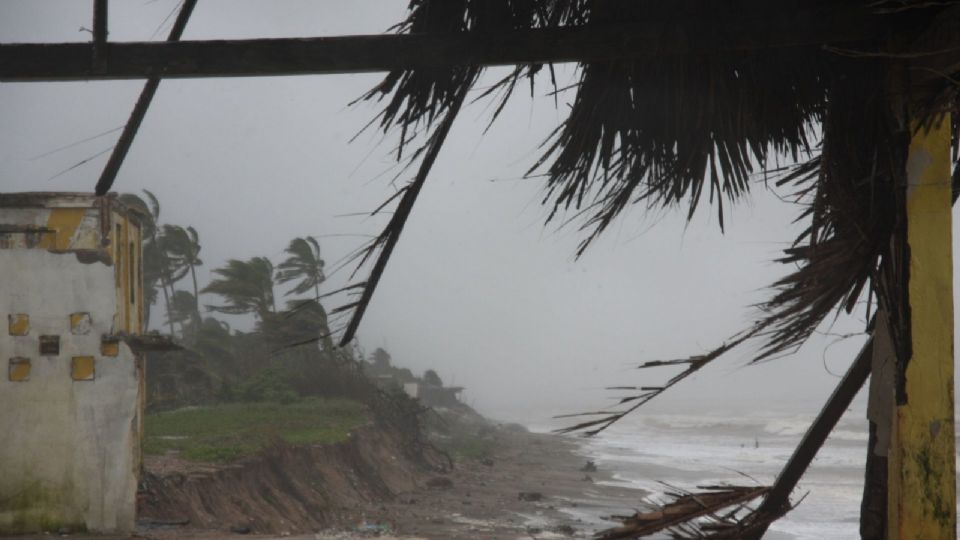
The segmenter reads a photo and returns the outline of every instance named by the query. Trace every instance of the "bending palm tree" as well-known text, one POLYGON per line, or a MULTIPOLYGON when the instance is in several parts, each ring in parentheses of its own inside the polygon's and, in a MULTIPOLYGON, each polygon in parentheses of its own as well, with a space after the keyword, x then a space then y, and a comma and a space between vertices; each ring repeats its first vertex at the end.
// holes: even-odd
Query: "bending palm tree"
POLYGON ((188 325, 195 333, 200 324, 199 316, 197 310, 197 300, 190 292, 182 290, 175 291, 171 299, 171 306, 168 315, 168 320, 171 324, 176 323, 180 325, 185 338, 189 337, 184 330, 188 325))
POLYGON ((314 299, 320 301, 319 285, 325 281, 324 268, 325 262, 320 256, 320 248, 316 239, 310 235, 302 238, 294 238, 285 250, 289 257, 278 266, 277 279, 278 283, 283 284, 293 281, 300 280, 286 295, 302 294, 312 289, 314 293, 314 299))
POLYGON ((320 297, 319 285, 325 281, 324 267, 326 262, 320 257, 320 247, 318 242, 312 235, 300 238, 293 238, 285 250, 289 257, 278 266, 277 281, 282 284, 300 280, 286 295, 302 294, 312 290, 314 296, 313 301, 294 302, 290 312, 297 311, 309 304, 315 304, 314 309, 324 350, 332 350, 333 346, 327 321, 327 313, 319 301, 320 297))
POLYGON ((240 314, 253 313, 261 322, 275 312, 273 281, 274 266, 266 257, 255 257, 246 261, 230 259, 225 266, 211 271, 219 277, 199 292, 216 294, 223 297, 226 302, 223 306, 207 305, 207 309, 228 314, 240 314))
POLYGON ((163 230, 164 250, 172 267, 179 269, 185 274, 188 270, 192 279, 193 289, 194 307, 197 317, 194 321, 199 321, 198 286, 195 268, 204 263, 198 256, 201 249, 198 239, 198 232, 192 227, 183 227, 171 225, 164 225, 163 230))

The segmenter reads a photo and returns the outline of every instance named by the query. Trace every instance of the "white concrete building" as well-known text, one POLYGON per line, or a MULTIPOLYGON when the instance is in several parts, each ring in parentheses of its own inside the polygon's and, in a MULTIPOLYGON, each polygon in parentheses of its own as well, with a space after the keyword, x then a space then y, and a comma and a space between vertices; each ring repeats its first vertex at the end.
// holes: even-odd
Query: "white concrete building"
POLYGON ((0 360, 6 368, 0 382, 0 534, 64 529, 127 533, 135 527, 135 501, 140 468, 144 371, 143 358, 130 348, 143 328, 142 248, 139 214, 111 196, 57 193, 0 194, 0 360))

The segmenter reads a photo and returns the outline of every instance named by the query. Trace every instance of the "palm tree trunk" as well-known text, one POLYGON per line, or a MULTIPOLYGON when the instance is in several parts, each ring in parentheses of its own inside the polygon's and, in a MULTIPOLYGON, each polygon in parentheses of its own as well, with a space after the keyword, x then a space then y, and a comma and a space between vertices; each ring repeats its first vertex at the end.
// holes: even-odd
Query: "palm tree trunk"
POLYGON ((199 328, 201 318, 199 308, 198 284, 194 265, 191 261, 189 264, 193 287, 195 305, 194 322, 193 326, 195 333, 199 328))
POLYGON ((166 312, 171 336, 173 336, 175 332, 170 310, 170 299, 171 293, 168 292, 168 285, 172 291, 172 284, 170 284, 168 278, 165 274, 161 279, 161 287, 163 291, 165 302, 166 308, 166 312))

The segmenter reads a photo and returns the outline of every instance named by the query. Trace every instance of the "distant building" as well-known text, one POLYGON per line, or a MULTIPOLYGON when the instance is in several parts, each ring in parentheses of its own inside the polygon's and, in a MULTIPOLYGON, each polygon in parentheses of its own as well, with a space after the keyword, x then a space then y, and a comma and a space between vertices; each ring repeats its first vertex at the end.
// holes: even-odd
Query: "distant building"
POLYGON ((419 398, 420 392, 419 393, 421 383, 417 382, 409 382, 403 384, 403 389, 405 393, 409 396, 414 399, 419 398))
POLYGON ((425 405, 431 407, 455 407, 461 404, 459 398, 459 394, 463 391, 464 387, 446 387, 429 384, 422 382, 409 382, 403 384, 403 389, 406 394, 413 398, 418 399, 425 405))
POLYGON ((136 494, 141 461, 142 416, 144 393, 144 359, 134 349, 148 339, 141 336, 144 318, 141 223, 137 211, 120 203, 115 196, 57 193, 0 194, 0 318, 0 361, 7 367, 0 382, 0 534, 65 529, 101 532, 128 532, 134 530, 136 494))

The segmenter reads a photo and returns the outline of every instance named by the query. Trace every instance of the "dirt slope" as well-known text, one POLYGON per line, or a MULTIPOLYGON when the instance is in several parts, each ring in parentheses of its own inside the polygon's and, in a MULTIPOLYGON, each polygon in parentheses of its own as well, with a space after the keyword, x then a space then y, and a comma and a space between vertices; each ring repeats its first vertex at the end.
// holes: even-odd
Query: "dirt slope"
POLYGON ((396 494, 413 490, 426 471, 442 469, 443 460, 437 455, 403 452, 403 439, 396 433, 369 425, 356 430, 347 441, 333 445, 305 447, 301 446, 277 445, 258 456, 230 466, 215 466, 192 464, 170 456, 147 458, 137 516, 142 524, 188 522, 187 528, 228 530, 232 529, 260 533, 285 533, 308 532, 359 521, 365 504, 392 501, 396 494))

